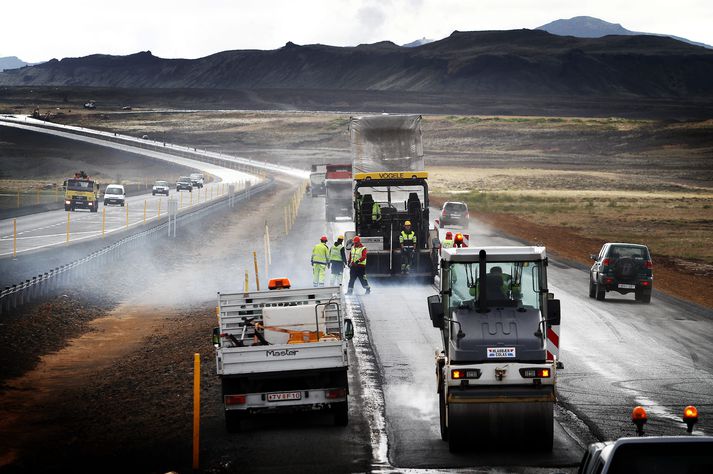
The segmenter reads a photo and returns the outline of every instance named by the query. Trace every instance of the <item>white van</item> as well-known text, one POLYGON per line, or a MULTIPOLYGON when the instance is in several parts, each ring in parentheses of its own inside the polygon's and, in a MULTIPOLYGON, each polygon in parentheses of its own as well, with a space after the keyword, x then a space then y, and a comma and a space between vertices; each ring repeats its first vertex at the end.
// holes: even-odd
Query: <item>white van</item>
POLYGON ((111 184, 107 186, 104 192, 103 202, 105 206, 111 204, 125 206, 125 190, 123 185, 117 184, 111 184))

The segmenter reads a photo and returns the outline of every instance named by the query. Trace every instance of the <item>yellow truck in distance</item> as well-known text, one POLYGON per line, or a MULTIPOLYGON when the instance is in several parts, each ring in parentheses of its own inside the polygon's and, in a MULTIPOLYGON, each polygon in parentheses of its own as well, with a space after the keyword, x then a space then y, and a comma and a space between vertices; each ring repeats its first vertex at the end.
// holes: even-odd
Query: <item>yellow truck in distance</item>
POLYGON ((76 209, 88 209, 92 212, 97 212, 98 208, 98 203, 99 185, 93 180, 88 177, 85 172, 81 171, 75 174, 74 178, 69 178, 64 181, 64 205, 65 211, 73 211, 76 209))

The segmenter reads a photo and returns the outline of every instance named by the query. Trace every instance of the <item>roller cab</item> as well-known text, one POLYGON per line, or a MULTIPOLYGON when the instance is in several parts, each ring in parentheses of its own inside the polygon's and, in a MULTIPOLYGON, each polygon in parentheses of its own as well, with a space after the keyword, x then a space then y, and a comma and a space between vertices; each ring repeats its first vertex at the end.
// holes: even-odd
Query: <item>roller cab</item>
POLYGON ((436 369, 442 438, 448 441, 450 450, 477 449, 504 442, 530 443, 536 449, 551 450, 553 435, 553 410, 556 397, 556 378, 560 324, 559 303, 548 291, 546 273, 547 259, 544 247, 444 248, 441 256, 440 293, 428 298, 429 309, 433 325, 441 330, 443 346, 436 354, 436 369))

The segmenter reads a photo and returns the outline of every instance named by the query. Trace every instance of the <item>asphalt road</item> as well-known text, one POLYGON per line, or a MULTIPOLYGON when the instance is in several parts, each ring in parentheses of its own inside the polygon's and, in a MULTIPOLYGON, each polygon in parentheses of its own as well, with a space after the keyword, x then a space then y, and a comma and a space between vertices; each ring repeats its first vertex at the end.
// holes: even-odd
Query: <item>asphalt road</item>
MULTIPOLYGON (((384 464, 394 468, 417 468, 440 469, 473 467, 535 472, 546 470, 569 471, 577 464, 587 443, 597 439, 613 439, 636 434, 630 419, 631 408, 642 404, 649 412, 648 434, 685 434, 681 417, 684 407, 693 403, 704 413, 713 405, 713 347, 709 342, 713 336, 713 311, 656 294, 649 305, 635 302, 632 295, 607 294, 606 302, 588 298, 588 272, 550 257, 549 288, 562 303, 561 359, 566 367, 558 372, 558 404, 555 414, 555 441, 552 453, 545 454, 519 451, 506 445, 501 452, 448 453, 447 443, 440 441, 435 379, 434 354, 441 344, 428 316, 426 297, 436 292, 430 285, 407 283, 402 285, 388 284, 372 279, 372 294, 359 297, 376 359, 383 399, 385 434, 388 440, 388 458, 384 464)), ((473 220, 468 230, 473 245, 522 245, 473 220)), ((713 420, 703 416, 695 434, 713 433, 713 420)), ((330 225, 333 234, 342 232, 347 225, 330 225)), ((376 459, 380 447, 372 442, 376 459)))

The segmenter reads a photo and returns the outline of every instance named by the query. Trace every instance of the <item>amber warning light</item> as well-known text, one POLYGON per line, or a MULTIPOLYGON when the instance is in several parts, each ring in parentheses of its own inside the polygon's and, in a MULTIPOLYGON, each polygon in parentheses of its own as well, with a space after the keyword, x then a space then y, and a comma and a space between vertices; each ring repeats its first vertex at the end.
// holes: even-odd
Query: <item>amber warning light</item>
POLYGON ((290 280, 287 278, 274 278, 269 280, 268 285, 269 290, 281 289, 289 289, 291 286, 290 280))
POLYGON ((698 422, 698 412, 696 406, 688 406, 684 410, 683 422, 687 424, 687 432, 692 433, 694 425, 698 422))
POLYGON ((643 429, 644 424, 647 422, 647 414, 645 409, 641 406, 638 406, 633 409, 631 416, 632 422, 636 425, 637 431, 637 436, 643 436, 644 432, 643 429))

